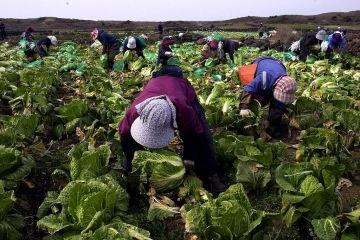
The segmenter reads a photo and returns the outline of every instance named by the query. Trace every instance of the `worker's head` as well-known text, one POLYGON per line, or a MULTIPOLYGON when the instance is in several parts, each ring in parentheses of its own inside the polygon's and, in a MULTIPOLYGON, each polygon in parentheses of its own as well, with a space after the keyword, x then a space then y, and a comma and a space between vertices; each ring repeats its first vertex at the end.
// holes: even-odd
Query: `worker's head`
POLYGON ((341 32, 337 31, 333 33, 332 38, 333 42, 337 44, 338 44, 340 43, 342 39, 342 35, 341 32))
POLYGON ((289 76, 282 76, 277 82, 274 91, 273 95, 276 100, 285 104, 289 104, 293 102, 295 98, 295 93, 297 89, 297 84, 295 80, 289 76))
POLYGON ((173 44, 174 42, 174 40, 172 36, 167 36, 163 37, 163 38, 161 42, 161 45, 167 47, 173 44))
POLYGON ((58 41, 56 37, 54 36, 48 36, 48 37, 50 40, 52 45, 56 46, 58 43, 58 41))
POLYGON ((136 142, 145 147, 150 148, 162 148, 168 145, 174 137, 174 130, 176 126, 176 110, 174 106, 169 99, 165 96, 160 96, 158 97, 150 98, 135 106, 139 115, 139 116, 133 123, 130 131, 133 138, 136 142))
POLYGON ((211 49, 217 49, 219 44, 219 42, 220 41, 212 40, 211 41, 210 40, 208 44, 211 49))
POLYGON ((96 27, 91 33, 91 37, 94 42, 98 37, 99 31, 96 27))
POLYGON ((130 49, 135 49, 136 47, 136 41, 135 37, 130 36, 128 39, 127 48, 130 49))
POLYGON ((26 31, 31 33, 35 31, 34 30, 32 27, 28 27, 26 31))
POLYGON ((327 34, 325 30, 321 30, 317 32, 319 33, 316 34, 316 38, 321 41, 327 40, 326 39, 327 34))
POLYGON ((181 39, 182 37, 183 39, 184 33, 180 32, 182 33, 179 33, 178 37, 181 39))

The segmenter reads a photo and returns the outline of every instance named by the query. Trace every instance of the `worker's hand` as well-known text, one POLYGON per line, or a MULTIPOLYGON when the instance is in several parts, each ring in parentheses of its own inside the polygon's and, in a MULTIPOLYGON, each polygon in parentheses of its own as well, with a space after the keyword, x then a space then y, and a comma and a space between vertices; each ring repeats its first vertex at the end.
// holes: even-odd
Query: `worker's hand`
POLYGON ((254 116, 254 114, 251 110, 247 109, 242 109, 240 112, 240 116, 243 117, 249 117, 254 116))
POLYGON ((318 81, 315 80, 310 83, 310 87, 314 90, 318 89, 319 88, 319 84, 318 81))
POLYGON ((171 52, 169 51, 168 51, 164 53, 166 55, 164 56, 171 57, 175 55, 171 52))

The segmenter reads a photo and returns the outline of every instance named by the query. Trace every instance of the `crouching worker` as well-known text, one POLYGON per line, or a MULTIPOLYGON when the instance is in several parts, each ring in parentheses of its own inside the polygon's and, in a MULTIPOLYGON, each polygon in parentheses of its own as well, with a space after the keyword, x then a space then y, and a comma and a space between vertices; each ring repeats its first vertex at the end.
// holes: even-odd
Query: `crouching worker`
POLYGON ((106 67, 109 71, 113 69, 114 61, 115 57, 120 53, 121 42, 114 36, 102 30, 94 29, 92 33, 91 34, 93 41, 97 40, 103 45, 102 54, 106 54, 107 58, 106 67))
POLYGON ((35 60, 37 55, 36 52, 36 44, 34 38, 32 34, 34 32, 33 28, 29 27, 21 34, 20 39, 19 46, 20 44, 20 50, 21 48, 27 58, 31 60, 35 60))
POLYGON ((130 51, 132 54, 136 54, 137 57, 142 57, 144 58, 143 50, 144 50, 146 46, 144 41, 138 37, 134 37, 130 36, 131 37, 126 38, 123 44, 122 51, 123 55, 124 53, 125 55, 126 51, 130 51))
POLYGON ((269 108, 268 121, 269 125, 266 130, 267 133, 274 138, 287 137, 288 131, 288 123, 284 123, 283 116, 287 111, 287 105, 292 103, 294 101, 297 84, 294 79, 287 75, 286 69, 282 62, 276 59, 269 57, 259 57, 250 65, 244 66, 239 68, 239 74, 241 82, 245 86, 240 98, 240 115, 243 117, 247 117, 253 115, 252 111, 249 108, 251 101, 257 100, 262 106, 270 104, 269 108))
POLYGON ((316 33, 312 32, 307 33, 300 41, 299 50, 299 60, 303 61, 304 62, 306 61, 307 57, 310 53, 313 53, 317 55, 320 51, 320 49, 321 43, 327 39, 327 34, 325 30, 321 30, 316 33))
POLYGON ((173 38, 170 36, 165 36, 160 43, 158 54, 157 64, 160 65, 160 64, 163 66, 167 65, 168 60, 175 55, 170 47, 174 42, 173 38))
POLYGON ((125 69, 129 69, 129 63, 141 57, 145 59, 143 51, 146 47, 145 39, 140 37, 135 37, 129 36, 129 37, 125 39, 122 47, 123 59, 125 63, 125 69))
MULTIPOLYGON (((144 147, 155 149, 163 148, 170 144, 175 134, 175 130, 178 130, 183 141, 184 146, 183 153, 183 159, 194 161, 196 174, 204 181, 204 185, 212 192, 217 193, 224 191, 224 186, 220 181, 216 171, 217 165, 210 129, 206 119, 204 111, 198 101, 195 91, 189 82, 183 78, 167 75, 163 75, 150 80, 129 108, 124 118, 119 125, 119 131, 121 138, 122 147, 126 159, 124 168, 128 174, 132 169, 132 161, 135 151, 143 149, 144 147)), ((181 68, 177 67, 180 72, 181 68)))
POLYGON ((240 47, 240 42, 238 41, 227 39, 220 43, 223 50, 224 57, 223 60, 224 64, 226 61, 226 55, 228 52, 231 61, 234 63, 234 54, 240 47))
POLYGON ((335 51, 340 52, 344 51, 346 47, 346 42, 345 37, 341 32, 337 31, 336 31, 327 38, 328 45, 326 49, 324 49, 325 51, 326 58, 330 58, 332 53, 335 51))
POLYGON ((208 39, 206 44, 203 47, 201 53, 202 58, 201 62, 204 64, 206 60, 210 58, 218 60, 217 61, 217 63, 223 62, 224 58, 224 53, 223 53, 221 48, 219 48, 220 41, 213 39, 209 38, 211 39, 208 39))
POLYGON ((54 46, 56 46, 58 43, 57 38, 54 36, 49 36, 47 37, 42 39, 38 41, 36 45, 37 45, 37 51, 40 57, 42 58, 48 55, 48 51, 49 51, 51 45, 54 46))

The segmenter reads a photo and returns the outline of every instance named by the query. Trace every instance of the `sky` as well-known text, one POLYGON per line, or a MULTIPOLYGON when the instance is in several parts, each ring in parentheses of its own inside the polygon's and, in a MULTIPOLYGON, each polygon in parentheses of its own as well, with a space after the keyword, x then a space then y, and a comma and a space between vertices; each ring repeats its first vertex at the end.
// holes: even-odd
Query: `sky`
POLYGON ((84 19, 95 20, 115 20, 148 21, 192 20, 223 20, 247 16, 268 16, 288 14, 293 14, 310 15, 328 12, 347 11, 360 10, 360 0, 258 0, 254 1, 244 0, 181 0, 177 1, 173 0, 0 0, 1 3, 0 18, 23 18, 54 17, 84 19))

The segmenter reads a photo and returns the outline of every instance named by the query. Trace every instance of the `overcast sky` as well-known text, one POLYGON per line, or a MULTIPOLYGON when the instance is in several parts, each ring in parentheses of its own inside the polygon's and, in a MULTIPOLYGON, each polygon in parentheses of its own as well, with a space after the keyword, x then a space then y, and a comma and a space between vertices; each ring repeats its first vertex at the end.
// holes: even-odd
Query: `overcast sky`
POLYGON ((160 21, 177 20, 222 20, 246 16, 267 16, 287 14, 296 14, 309 15, 327 12, 360 10, 360 0, 254 0, 182 0, 176 1, 174 0, 1 0, 0 18, 19 18, 56 17, 98 20, 141 20, 145 21, 152 20, 160 21))

